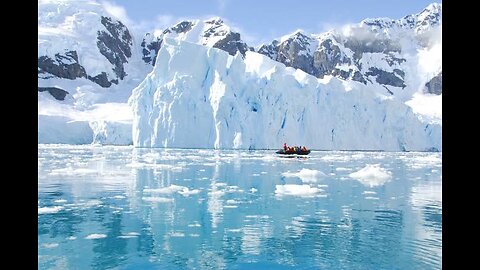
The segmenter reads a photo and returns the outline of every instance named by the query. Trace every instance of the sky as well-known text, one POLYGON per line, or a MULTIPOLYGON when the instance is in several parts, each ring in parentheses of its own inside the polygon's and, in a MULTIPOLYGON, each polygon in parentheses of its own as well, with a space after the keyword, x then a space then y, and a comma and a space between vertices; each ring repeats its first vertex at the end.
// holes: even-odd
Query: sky
POLYGON ((98 0, 128 25, 142 30, 165 29, 184 19, 205 19, 218 16, 222 18, 228 25, 241 34, 241 38, 251 46, 255 46, 293 32, 298 29, 311 33, 320 33, 346 24, 357 23, 366 18, 388 17, 394 19, 398 19, 410 14, 420 13, 431 2, 443 3, 441 0, 305 0, 294 1, 290 0, 177 0, 98 0))

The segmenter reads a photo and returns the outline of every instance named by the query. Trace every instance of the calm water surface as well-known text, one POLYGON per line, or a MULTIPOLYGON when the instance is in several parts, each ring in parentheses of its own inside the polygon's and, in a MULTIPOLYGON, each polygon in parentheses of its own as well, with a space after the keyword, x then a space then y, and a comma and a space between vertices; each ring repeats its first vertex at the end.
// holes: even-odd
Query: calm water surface
POLYGON ((306 158, 279 158, 271 151, 232 151, 160 149, 137 149, 130 147, 39 145, 38 160, 38 259, 39 269, 442 269, 442 153, 407 153, 314 151, 306 158))

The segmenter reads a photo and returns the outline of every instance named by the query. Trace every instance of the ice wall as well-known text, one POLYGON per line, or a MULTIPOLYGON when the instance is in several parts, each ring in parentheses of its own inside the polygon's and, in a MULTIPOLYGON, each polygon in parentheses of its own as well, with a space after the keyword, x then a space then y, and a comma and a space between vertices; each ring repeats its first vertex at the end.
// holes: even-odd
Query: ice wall
POLYGON ((257 149, 277 149, 285 142, 289 144, 304 145, 312 149, 341 150, 371 150, 410 151, 441 150, 442 132, 440 124, 422 122, 408 106, 392 97, 383 96, 368 89, 365 85, 355 82, 347 82, 331 77, 318 79, 300 70, 289 68, 262 55, 252 52, 247 52, 244 60, 239 54, 232 56, 221 50, 166 38, 157 58, 157 63, 152 71, 139 86, 134 89, 129 101, 133 109, 132 139, 135 146, 140 147, 222 148, 257 149))

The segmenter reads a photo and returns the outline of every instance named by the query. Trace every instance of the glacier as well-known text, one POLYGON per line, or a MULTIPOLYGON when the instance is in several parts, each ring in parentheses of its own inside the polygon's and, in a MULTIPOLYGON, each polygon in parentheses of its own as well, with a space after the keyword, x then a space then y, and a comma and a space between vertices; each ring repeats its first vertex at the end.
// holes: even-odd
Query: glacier
POLYGON ((222 50, 165 37, 157 56, 157 62, 153 69, 133 91, 128 103, 133 108, 132 125, 132 139, 134 147, 214 148, 219 149, 274 149, 285 143, 296 145, 305 145, 311 149, 348 150, 423 151, 442 151, 442 124, 423 121, 404 103, 392 97, 383 95, 371 87, 355 81, 345 81, 329 75, 319 79, 300 70, 288 67, 261 54, 246 51, 244 59, 240 53, 233 56, 222 50))
POLYGON ((398 19, 378 18, 368 19, 320 34, 309 34, 301 29, 255 48, 244 42, 239 34, 219 17, 202 20, 183 20, 165 29, 152 29, 144 32, 117 17, 104 7, 104 2, 89 0, 80 1, 40 0, 38 13, 38 143, 105 144, 159 147, 231 148, 235 149, 276 148, 284 143, 303 144, 314 149, 385 150, 441 150, 442 132, 442 47, 441 4, 432 3, 421 12, 398 19), (204 49, 170 41, 162 51, 164 40, 169 38, 201 45, 204 49), (135 87, 140 88, 151 88, 145 93, 131 94, 135 87), (211 47, 222 50, 231 56, 208 49, 211 47), (126 102, 130 98, 133 109, 126 102))

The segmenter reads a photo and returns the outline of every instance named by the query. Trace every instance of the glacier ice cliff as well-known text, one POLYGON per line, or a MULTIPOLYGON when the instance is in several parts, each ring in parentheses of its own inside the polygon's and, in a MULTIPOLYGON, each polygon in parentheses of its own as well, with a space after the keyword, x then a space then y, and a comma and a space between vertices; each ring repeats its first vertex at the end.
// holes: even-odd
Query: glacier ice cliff
POLYGON ((165 38, 157 56, 156 64, 150 74, 133 90, 129 103, 133 110, 132 140, 135 147, 164 147, 234 149, 272 149, 280 147, 284 143, 307 146, 312 149, 347 150, 428 151, 442 149, 442 128, 440 123, 429 123, 421 120, 413 113, 411 108, 393 97, 383 95, 368 86, 355 81, 344 81, 330 75, 319 79, 300 70, 288 67, 261 54, 247 51, 244 60, 239 52, 234 57, 224 51, 183 41, 165 38))

